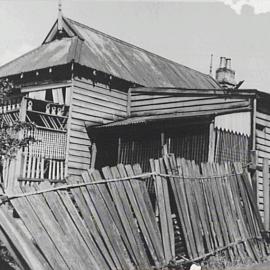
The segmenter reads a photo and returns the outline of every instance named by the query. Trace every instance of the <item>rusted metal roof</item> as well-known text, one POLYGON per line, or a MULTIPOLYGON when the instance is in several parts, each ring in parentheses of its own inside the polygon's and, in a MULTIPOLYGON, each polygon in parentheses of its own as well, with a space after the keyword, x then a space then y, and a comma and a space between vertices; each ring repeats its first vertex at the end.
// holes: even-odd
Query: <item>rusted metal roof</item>
POLYGON ((6 77, 12 75, 33 71, 45 68, 50 67, 67 64, 67 63, 71 62, 73 52, 73 48, 77 42, 77 37, 72 38, 65 38, 61 40, 56 40, 52 42, 42 45, 37 48, 6 64, 0 67, 0 77, 6 77))
POLYGON ((73 33, 73 38, 64 38, 60 40, 56 40, 46 43, 34 50, 1 67, 0 68, 0 77, 3 77, 53 66, 62 65, 72 61, 81 65, 86 66, 128 81, 144 86, 153 87, 157 86, 162 87, 178 87, 187 88, 216 89, 220 88, 217 82, 210 76, 189 68, 125 42, 67 18, 64 19, 66 27, 69 27, 69 33, 73 33))

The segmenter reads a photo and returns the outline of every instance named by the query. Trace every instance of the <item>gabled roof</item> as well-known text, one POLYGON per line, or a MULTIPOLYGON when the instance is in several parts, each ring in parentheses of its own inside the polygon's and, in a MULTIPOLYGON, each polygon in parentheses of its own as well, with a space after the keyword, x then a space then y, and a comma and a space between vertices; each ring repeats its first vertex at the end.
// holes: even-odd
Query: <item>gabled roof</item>
MULTIPOLYGON (((83 66, 89 67, 125 80, 144 86, 151 86, 193 88, 216 89, 220 87, 216 81, 210 76, 184 66, 170 60, 164 58, 101 32, 67 18, 63 18, 65 36, 73 37, 77 36, 80 41, 73 55, 74 61, 83 66)), ((42 46, 23 56, 16 59, 0 68, 0 77, 9 75, 66 63, 72 60, 69 49, 73 39, 64 38, 59 41, 55 41, 57 33, 57 23, 55 23, 45 40, 42 46), (62 56, 53 57, 55 51, 62 56), (49 60, 45 59, 49 54, 49 60), (60 54, 61 47, 63 50, 60 54)))

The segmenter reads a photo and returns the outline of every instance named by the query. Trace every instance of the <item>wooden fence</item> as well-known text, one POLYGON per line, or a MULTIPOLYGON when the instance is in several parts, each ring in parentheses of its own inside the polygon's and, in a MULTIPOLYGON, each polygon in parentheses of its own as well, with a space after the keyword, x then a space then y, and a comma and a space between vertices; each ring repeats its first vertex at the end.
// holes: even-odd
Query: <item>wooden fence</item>
POLYGON ((0 98, 0 114, 2 118, 4 123, 7 125, 11 125, 15 123, 15 122, 19 120, 19 115, 20 105, 22 98, 21 96, 17 96, 19 97, 15 97, 2 100, 0 98))
POLYGON ((2 201, 0 208, 0 237, 10 249, 21 266, 26 265, 31 269, 83 269, 147 269, 169 267, 176 267, 180 264, 200 260, 216 253, 221 253, 231 262, 245 262, 249 260, 257 262, 270 253, 262 238, 263 225, 255 201, 249 178, 238 164, 231 165, 204 164, 200 166, 192 162, 169 155, 162 158, 150 161, 152 172, 143 174, 140 166, 120 165, 102 168, 102 174, 97 170, 84 172, 81 177, 72 177, 68 179, 68 185, 53 186, 46 182, 35 184, 23 183, 15 188, 15 194, 8 194, 2 201), (156 193, 156 202, 152 206, 144 180, 153 176, 156 193), (9 211, 11 204, 19 218, 14 218, 9 211), (182 250, 177 247, 179 238, 182 242, 182 250), (175 236, 180 233, 180 238, 175 236))
POLYGON ((241 162, 246 165, 249 161, 249 136, 247 135, 217 128, 215 130, 215 156, 214 161, 218 163, 226 162, 230 161, 231 162, 241 162))
POLYGON ((30 179, 33 181, 44 181, 44 179, 46 179, 56 181, 64 181, 65 177, 65 160, 63 159, 47 158, 43 155, 34 154, 25 152, 23 152, 22 155, 23 156, 22 161, 22 167, 21 171, 19 175, 19 180, 22 181, 24 180, 29 181, 30 179))
POLYGON ((47 180, 51 182, 65 182, 66 167, 64 159, 59 159, 51 157, 46 157, 40 154, 34 154, 31 152, 23 152, 20 150, 14 158, 8 158, 3 160, 3 175, 2 184, 3 188, 9 192, 13 190, 15 185, 19 185, 19 182, 24 181, 40 182, 47 180))
POLYGON ((249 177, 247 173, 242 170, 240 163, 236 163, 232 166, 226 162, 224 165, 213 164, 207 163, 200 166, 193 162, 178 158, 176 159, 171 155, 158 160, 152 160, 152 170, 161 174, 156 177, 155 185, 157 197, 163 200, 157 199, 157 207, 163 239, 167 239, 167 242, 163 241, 164 248, 168 253, 168 258, 175 258, 174 247, 173 230, 172 221, 169 217, 173 212, 178 217, 181 224, 186 246, 188 258, 192 259, 205 257, 206 254, 212 254, 219 250, 225 250, 224 254, 228 260, 234 261, 238 258, 244 262, 247 258, 256 261, 267 252, 262 241, 261 233, 265 230, 259 213, 249 177), (168 178, 166 174, 170 175, 168 178))

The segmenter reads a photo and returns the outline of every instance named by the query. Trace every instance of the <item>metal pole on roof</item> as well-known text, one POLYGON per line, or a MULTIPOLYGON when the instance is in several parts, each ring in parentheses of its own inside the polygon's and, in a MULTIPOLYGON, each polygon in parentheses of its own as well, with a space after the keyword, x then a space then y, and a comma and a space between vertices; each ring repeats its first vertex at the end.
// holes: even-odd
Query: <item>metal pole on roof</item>
POLYGON ((213 60, 213 54, 211 54, 210 66, 209 75, 212 76, 213 60))
POLYGON ((62 22, 62 1, 60 0, 58 0, 58 31, 61 33, 63 29, 62 22))

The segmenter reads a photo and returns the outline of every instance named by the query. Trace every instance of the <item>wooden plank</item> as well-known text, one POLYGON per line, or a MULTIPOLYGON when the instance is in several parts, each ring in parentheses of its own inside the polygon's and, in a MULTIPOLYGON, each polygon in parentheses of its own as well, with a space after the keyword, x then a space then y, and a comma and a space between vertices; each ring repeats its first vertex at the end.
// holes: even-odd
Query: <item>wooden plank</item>
POLYGON ((209 97, 192 97, 168 95, 142 95, 144 94, 134 95, 132 93, 132 99, 131 97, 132 105, 132 106, 137 107, 135 106, 153 105, 157 105, 175 102, 188 101, 204 100, 215 99, 217 98, 217 96, 209 97))
POLYGON ((219 177, 217 180, 217 185, 219 188, 220 194, 219 194, 221 202, 221 204, 224 210, 224 216, 226 216, 228 227, 230 241, 235 242, 236 240, 236 229, 235 225, 233 221, 232 212, 232 206, 230 203, 228 192, 228 189, 226 185, 226 178, 222 177, 220 177, 222 174, 218 164, 212 164, 213 171, 214 175, 218 175, 219 177))
POLYGON ((266 147, 266 148, 268 151, 269 153, 270 151, 270 135, 267 139, 266 135, 268 134, 263 133, 265 134, 264 137, 260 137, 257 133, 256 136, 256 143, 266 147))
POLYGON ((256 112, 256 117, 260 119, 262 119, 268 122, 270 122, 270 115, 257 111, 256 112))
POLYGON ((87 126, 91 124, 95 124, 90 121, 84 120, 85 119, 80 119, 72 118, 70 122, 74 125, 77 126, 83 127, 87 126))
MULTIPOLYGON (((149 251, 156 266, 160 266, 160 262, 164 261, 164 259, 161 248, 159 248, 161 244, 161 238, 157 227, 154 219, 150 217, 149 212, 153 209, 147 209, 144 198, 143 198, 140 185, 138 180, 133 179, 123 183, 133 209, 134 213, 146 242, 149 248, 149 251)), ((118 169, 121 177, 127 177, 129 173, 132 177, 134 174, 131 166, 127 166, 126 168, 122 165, 118 165, 118 169)), ((149 264, 149 262, 146 263, 149 264)))
POLYGON ((58 82, 60 83, 55 83, 51 84, 51 83, 31 86, 23 86, 22 89, 22 93, 30 92, 35 91, 39 91, 44 90, 57 88, 68 87, 71 85, 71 81, 67 80, 69 81, 58 82))
POLYGON ((270 127, 270 121, 263 119, 262 119, 257 116, 256 119, 256 124, 258 124, 264 127, 270 127))
MULTIPOLYGON (((141 183, 136 179, 130 181, 130 186, 131 184, 135 196, 144 222, 139 218, 137 217, 146 242, 148 243, 148 247, 156 266, 160 265, 165 264, 164 253, 162 247, 161 237, 160 233, 153 209, 151 203, 150 199, 149 194, 146 188, 145 183, 141 183)), ((129 165, 125 166, 126 173, 130 176, 138 175, 143 173, 142 172, 141 168, 138 164, 133 166, 133 168, 129 165)), ((119 165, 123 169, 123 165, 119 165)))
POLYGON ((258 211, 258 206, 257 208, 256 200, 254 198, 254 191, 253 191, 250 183, 252 182, 249 180, 249 176, 245 170, 242 176, 243 178, 243 182, 245 187, 247 191, 246 193, 249 199, 251 205, 254 211, 255 217, 256 215, 257 221, 261 232, 262 231, 264 230, 264 227, 260 216, 257 215, 258 211))
MULTIPOLYGON (((214 177, 216 176, 214 169, 213 171, 213 164, 208 163, 207 166, 209 171, 212 178, 211 180, 212 186, 211 184, 212 192, 214 192, 214 196, 215 203, 217 207, 217 214, 218 218, 221 223, 221 227, 222 237, 224 237, 225 246, 229 245, 229 244, 234 241, 231 239, 230 230, 230 222, 226 209, 226 205, 224 201, 223 192, 218 178, 214 177)), ((233 254, 231 249, 229 247, 228 251, 229 255, 231 261, 233 261, 233 254)))
MULTIPOLYGON (((131 249, 131 248, 128 237, 125 232, 121 219, 121 217, 117 210, 115 202, 111 199, 113 199, 108 191, 108 189, 107 185, 102 184, 98 184, 97 186, 96 184, 96 189, 99 194, 103 199, 106 204, 106 205, 110 212, 111 217, 113 220, 124 242, 127 249, 131 249)), ((92 171, 91 173, 89 169, 88 172, 83 173, 85 181, 89 181, 93 182, 103 180, 99 172, 97 171, 92 171)))
POLYGON ((99 248, 95 242, 95 239, 92 238, 88 231, 87 231, 82 219, 81 218, 70 197, 67 191, 62 190, 57 192, 63 202, 68 210, 68 212, 70 215, 73 222, 76 227, 74 227, 75 232, 79 232, 81 241, 78 244, 78 250, 81 254, 83 247, 87 248, 90 252, 90 264, 88 261, 86 264, 86 269, 88 269, 92 265, 97 269, 109 269, 109 267, 106 261, 107 260, 100 251, 99 248))
POLYGON ((86 131, 77 131, 72 129, 72 125, 71 127, 70 134, 71 137, 79 138, 80 139, 89 140, 89 138, 87 134, 86 129, 84 130, 86 131))
POLYGON ((237 99, 213 98, 212 97, 207 99, 204 98, 200 99, 199 97, 196 99, 191 100, 189 99, 183 100, 176 97, 177 98, 172 98, 167 101, 168 102, 164 101, 163 103, 155 103, 152 99, 149 103, 149 104, 133 106, 133 103, 131 107, 132 112, 147 111, 152 110, 154 111, 161 110, 161 111, 173 109, 174 108, 191 107, 195 108, 204 106, 209 107, 209 109, 213 106, 219 104, 222 106, 226 106, 228 103, 228 105, 232 103, 240 103, 244 101, 245 100, 237 99))
POLYGON ((208 158, 208 162, 214 162, 215 153, 215 149, 216 133, 214 120, 210 123, 209 128, 209 141, 208 158))
MULTIPOLYGON (((109 192, 108 191, 108 187, 103 184, 99 184, 101 185, 96 185, 96 190, 103 199, 106 205, 106 206, 109 210, 111 217, 113 220, 125 244, 128 248, 131 248, 129 243, 128 238, 125 233, 121 219, 118 213, 115 205, 109 192)), ((103 180, 99 172, 98 171, 94 171, 90 172, 90 169, 82 174, 85 181, 86 182, 93 182, 101 180, 103 180)))
MULTIPOLYGON (((117 259, 115 262, 120 269, 135 269, 131 262, 126 249, 121 239, 121 236, 106 204, 101 195, 97 192, 97 188, 92 185, 88 185, 87 189, 91 199, 96 209, 97 210, 92 212, 99 223, 99 227, 103 232, 103 236, 110 241, 110 244, 113 249, 117 259)), ((86 174, 83 175, 86 176, 86 174)), ((88 179, 83 179, 86 180, 88 179)))
MULTIPOLYGON (((121 219, 125 233, 127 236, 129 243, 129 252, 133 258, 136 264, 143 268, 143 265, 141 265, 141 255, 138 249, 138 243, 136 243, 136 227, 132 223, 133 219, 132 216, 132 212, 129 206, 129 202, 127 197, 125 191, 124 187, 121 182, 116 182, 108 184, 109 189, 121 219)), ((119 177, 115 170, 111 172, 109 167, 102 168, 105 179, 113 179, 119 177)))
MULTIPOLYGON (((252 205, 252 202, 255 206, 255 201, 251 202, 250 198, 253 197, 254 200, 254 191, 252 194, 248 194, 248 189, 249 185, 248 184, 246 185, 243 177, 244 175, 243 173, 241 176, 239 168, 238 163, 234 163, 234 167, 236 172, 236 177, 235 177, 238 183, 239 189, 240 194, 243 201, 243 207, 246 213, 246 221, 247 221, 249 226, 250 232, 253 236, 256 235, 256 227, 253 220, 253 217, 252 208, 249 206, 252 205)), ((257 210, 257 206, 256 204, 256 208, 257 210)), ((262 227, 263 229, 263 224, 262 227)))
MULTIPOLYGON (((176 257, 175 256, 175 246, 174 231, 172 218, 172 214, 170 202, 170 197, 168 183, 168 178, 163 178, 162 184, 163 184, 164 193, 165 209, 167 217, 168 231, 169 235, 169 239, 171 254, 172 258, 176 257)), ((166 172, 164 162, 162 158, 160 158, 159 161, 159 166, 161 174, 166 174, 166 172)))
POLYGON ((133 90, 129 89, 128 91, 127 98, 127 106, 126 111, 128 118, 131 114, 131 105, 132 102, 131 97, 132 99, 131 91, 133 90))
POLYGON ((83 104, 79 103, 81 104, 73 104, 73 112, 76 112, 85 116, 86 120, 88 117, 94 117, 101 118, 112 121, 113 120, 122 119, 127 116, 125 112, 122 113, 118 111, 109 111, 104 108, 102 111, 102 107, 100 108, 94 108, 96 107, 88 103, 88 106, 83 106, 83 104))
MULTIPOLYGON (((137 220, 134 219, 134 215, 140 218, 140 214, 135 196, 134 197, 133 191, 128 181, 120 181, 115 183, 118 188, 121 194, 121 189, 123 190, 122 203, 123 203, 125 212, 132 232, 134 236, 134 240, 135 248, 133 246, 133 250, 137 253, 136 257, 138 258, 138 266, 143 269, 147 269, 147 268, 151 267, 146 253, 144 247, 138 228, 137 220)), ((127 176, 124 170, 118 170, 124 167, 111 167, 112 178, 119 178, 127 176)), ((123 222, 123 218, 121 215, 121 219, 123 222)), ((132 237, 128 234, 129 238, 132 237)))
MULTIPOLYGON (((132 93, 145 93, 155 95, 157 94, 162 95, 167 95, 169 94, 179 96, 185 96, 183 95, 193 96, 191 95, 200 96, 217 95, 226 97, 230 93, 231 95, 231 91, 229 93, 226 89, 195 89, 175 88, 170 88, 166 87, 160 88, 150 87, 144 88, 146 87, 142 87, 140 88, 136 88, 132 89, 132 93)), ((245 97, 243 98, 250 97, 254 97, 256 94, 256 90, 242 90, 242 89, 239 91, 235 91, 233 94, 234 97, 245 97)))
POLYGON ((197 219, 198 215, 196 206, 194 203, 194 194, 191 183, 190 184, 191 179, 190 179, 184 159, 177 158, 177 165, 181 167, 184 179, 184 186, 186 193, 186 198, 189 211, 190 218, 191 224, 193 231, 195 243, 198 255, 198 256, 202 256, 204 254, 203 247, 203 243, 202 236, 201 234, 199 225, 196 219, 197 219))
POLYGON ((237 195, 234 195, 233 191, 233 187, 232 187, 228 178, 230 178, 226 176, 232 173, 230 172, 226 172, 225 166, 223 164, 221 165, 217 165, 216 163, 217 172, 218 170, 219 174, 224 176, 223 179, 223 186, 224 194, 226 194, 225 198, 229 207, 229 209, 231 216, 231 222, 233 222, 233 229, 234 239, 236 242, 244 239, 243 243, 240 242, 236 247, 243 262, 245 261, 246 250, 247 252, 249 257, 253 259, 253 255, 248 243, 246 242, 247 237, 245 236, 242 237, 242 233, 244 234, 243 226, 244 224, 239 225, 239 218, 240 212, 238 215, 237 211, 237 207, 239 207, 235 205, 240 203, 234 201, 238 199, 237 195))
POLYGON ((88 149, 89 151, 89 146, 91 146, 91 143, 89 137, 87 140, 86 138, 84 139, 71 136, 70 137, 70 145, 71 149, 76 150, 76 146, 80 147, 77 149, 80 151, 85 151, 85 149, 88 149))
POLYGON ((220 246, 222 242, 221 237, 221 233, 220 224, 218 223, 218 219, 216 213, 216 208, 214 204, 213 196, 210 191, 209 184, 210 186, 209 179, 206 178, 207 174, 205 173, 203 165, 201 165, 201 168, 204 179, 202 179, 202 191, 204 198, 205 202, 206 212, 208 217, 210 228, 210 233, 212 241, 213 248, 216 249, 220 246))
POLYGON ((262 145, 258 143, 257 142, 256 149, 257 150, 259 150, 263 152, 262 154, 266 156, 264 157, 269 157, 270 155, 270 148, 268 146, 262 145))
POLYGON ((102 112, 106 113, 110 115, 115 115, 124 117, 127 115, 126 110, 126 103, 125 105, 117 104, 110 103, 102 101, 99 100, 94 97, 88 96, 81 96, 81 92, 80 94, 75 94, 73 98, 73 104, 76 106, 81 107, 85 107, 89 109, 93 110, 96 112, 102 112))
MULTIPOLYGON (((167 263, 172 259, 172 254, 170 240, 170 232, 168 227, 168 223, 168 219, 171 219, 171 213, 170 208, 168 208, 169 212, 168 213, 166 212, 167 208, 166 209, 169 194, 168 193, 168 187, 166 188, 167 184, 165 179, 163 180, 158 174, 155 178, 156 184, 156 194, 157 202, 159 213, 159 220, 161 231, 162 241, 165 259, 167 263)), ((154 171, 160 173, 160 164, 158 159, 154 160, 154 171)))
POLYGON ((263 162, 263 188, 264 206, 264 226, 266 231, 269 231, 270 223, 270 219, 269 221, 270 216, 270 212, 269 197, 270 196, 269 189, 269 161, 268 159, 264 159, 263 162))
POLYGON ((26 120, 26 113, 27 105, 27 101, 23 96, 20 106, 19 120, 23 122, 26 120))
MULTIPOLYGON (((201 255, 205 253, 203 242, 203 236, 204 234, 205 238, 209 249, 210 247, 209 239, 206 239, 208 235, 207 234, 207 230, 204 218, 203 213, 202 205, 200 205, 199 198, 199 196, 197 188, 197 182, 194 181, 194 178, 193 171, 190 167, 191 165, 190 161, 182 159, 182 167, 184 175, 186 178, 187 185, 190 193, 190 198, 188 198, 190 201, 190 206, 193 207, 194 214, 197 219, 196 225, 197 227, 196 229, 198 233, 198 239, 196 244, 201 255)), ((195 219, 191 222, 195 223, 195 219)))
POLYGON ((72 155, 70 153, 69 162, 74 162, 75 164, 75 162, 84 164, 88 165, 89 168, 90 164, 90 158, 82 156, 78 156, 72 155))
POLYGON ((97 84, 94 87, 91 81, 86 79, 82 78, 79 80, 75 79, 74 82, 74 87, 76 90, 77 91, 81 92, 86 91, 88 94, 91 90, 91 92, 95 93, 95 96, 101 95, 101 94, 105 95, 106 98, 107 96, 107 100, 110 100, 108 96, 110 95, 113 97, 126 102, 127 98, 127 94, 128 93, 113 89, 111 89, 111 90, 105 87, 107 86, 101 84, 97 84))
POLYGON ((104 119, 96 115, 89 115, 89 114, 87 111, 86 114, 80 112, 74 111, 72 113, 72 118, 75 119, 80 120, 84 119, 87 122, 91 122, 93 126, 94 125, 98 125, 111 122, 114 119, 104 119))
POLYGON ((246 172, 242 173, 242 169, 240 164, 234 162, 234 166, 236 173, 236 177, 235 177, 237 181, 239 186, 239 190, 242 198, 243 204, 243 208, 245 212, 246 222, 246 227, 250 237, 254 239, 251 240, 251 245, 254 251, 254 255, 257 261, 259 261, 261 256, 265 255, 263 244, 261 241, 257 241, 257 237, 260 237, 260 231, 263 231, 264 227, 259 213, 257 204, 254 199, 254 190, 253 192, 250 190, 251 186, 250 182, 246 180, 246 172), (254 245, 256 242, 257 246, 254 245))
MULTIPOLYGON (((233 243, 239 241, 240 239, 238 232, 237 224, 235 223, 236 219, 236 217, 233 212, 234 208, 232 204, 231 199, 229 192, 229 188, 227 184, 227 180, 225 177, 221 177, 217 180, 220 191, 220 197, 224 211, 225 221, 226 219, 229 239, 229 241, 233 243)), ((243 262, 245 260, 245 256, 243 247, 238 245, 236 245, 232 247, 232 248, 234 256, 240 256, 243 262)), ((212 164, 213 171, 215 175, 222 175, 221 167, 217 164, 212 164)))
POLYGON ((196 201, 198 210, 199 218, 201 222, 201 226, 205 241, 206 246, 205 253, 212 251, 212 245, 210 236, 209 231, 209 226, 208 225, 206 211, 205 202, 203 198, 203 193, 201 187, 200 178, 201 176, 196 167, 195 162, 187 161, 186 162, 186 163, 189 169, 189 172, 190 176, 194 177, 195 181, 192 181, 193 188, 194 192, 194 197, 196 201))
POLYGON ((88 151, 82 151, 78 149, 70 149, 69 154, 73 156, 86 158, 90 159, 91 157, 90 152, 88 147, 88 151))
POLYGON ((81 176, 82 170, 80 169, 72 168, 68 168, 69 176, 81 176))
MULTIPOLYGON (((65 234, 61 228, 55 217, 51 211, 42 197, 42 195, 34 195, 26 197, 35 213, 38 217, 41 223, 51 239, 52 239, 55 245, 61 254, 70 269, 84 269, 84 262, 81 261, 82 259, 79 254, 75 249, 72 243, 73 242, 69 236, 69 235, 65 234)), ((34 188, 26 185, 21 187, 23 192, 32 192, 36 190, 34 188)))
MULTIPOLYGON (((84 233, 82 238, 76 226, 70 216, 74 211, 75 207, 72 202, 68 205, 65 204, 65 201, 69 199, 70 200, 66 192, 67 191, 60 191, 58 192, 45 192, 38 197, 43 197, 43 202, 47 204, 50 209, 57 220, 57 221, 63 232, 69 236, 70 240, 72 240, 72 247, 70 250, 71 252, 73 247, 83 260, 83 264, 85 268, 90 266, 96 269, 99 269, 96 259, 98 260, 98 263, 106 269, 106 264, 103 264, 103 261, 99 260, 99 254, 95 252, 95 257, 90 251, 89 253, 88 247, 85 242, 87 238, 89 242, 89 238, 85 237, 88 235, 84 233), (65 195, 65 200, 63 198, 65 195)), ((45 182, 38 186, 34 185, 35 190, 39 191, 43 189, 48 189, 52 186, 48 183, 45 182)), ((80 223, 80 217, 77 213, 76 218, 76 223, 80 223)))
POLYGON ((238 230, 248 255, 254 262, 255 260, 255 252, 247 239, 250 237, 246 228, 246 223, 244 219, 244 213, 240 196, 240 192, 235 179, 236 175, 232 175, 232 170, 228 163, 225 163, 225 165, 222 170, 227 176, 228 182, 229 187, 230 185, 231 193, 231 202, 233 203, 236 214, 237 219, 238 230))
POLYGON ((73 123, 72 121, 71 125, 71 128, 72 130, 85 133, 86 131, 86 127, 84 122, 83 121, 79 121, 82 123, 79 125, 77 123, 73 123))
POLYGON ((70 87, 65 87, 65 105, 70 106, 71 102, 72 92, 72 88, 70 87))
POLYGON ((241 101, 239 102, 233 102, 214 104, 210 106, 207 105, 209 104, 195 106, 189 107, 183 107, 176 109, 175 108, 163 110, 156 110, 150 111, 152 110, 146 111, 136 112, 132 112, 132 116, 141 116, 156 115, 169 114, 181 112, 181 113, 186 112, 202 112, 209 111, 214 113, 216 111, 221 111, 225 109, 238 109, 240 112, 240 109, 244 107, 249 108, 249 101, 241 101))
MULTIPOLYGON (((174 195, 177 207, 178 212, 178 216, 180 220, 182 227, 184 235, 185 243, 187 247, 188 256, 191 258, 196 258, 197 254, 195 247, 195 242, 190 222, 186 200, 185 192, 183 188, 183 180, 182 178, 178 179, 177 178, 169 177, 170 180, 174 195)), ((166 168, 169 174, 173 175, 177 173, 180 177, 180 172, 177 171, 176 162, 174 155, 169 157, 165 156, 163 158, 166 165, 166 168)))
POLYGON ((103 119, 103 121, 114 121, 119 120, 124 118, 124 115, 113 114, 109 114, 103 111, 91 110, 90 108, 92 107, 83 107, 73 104, 73 110, 72 117, 74 113, 74 117, 79 116, 79 119, 85 119, 89 121, 99 121, 99 119, 103 119))
POLYGON ((33 155, 32 156, 32 166, 30 168, 31 178, 34 178, 35 176, 36 162, 37 156, 33 155))
POLYGON ((30 269, 52 270, 51 266, 47 262, 45 258, 38 251, 34 245, 34 243, 28 239, 21 229, 19 229, 15 222, 10 216, 8 208, 6 206, 2 205, 0 209, 0 217, 1 227, 0 239, 5 245, 8 249, 13 257, 16 261, 22 268, 27 264, 30 269), (17 251, 22 257, 18 256, 17 251), (14 249, 15 246, 16 252, 14 249))
MULTIPOLYGON (((76 203, 79 208, 86 226, 87 226, 88 231, 92 236, 96 242, 100 250, 100 251, 103 255, 111 269, 116 269, 116 266, 113 261, 112 256, 114 256, 110 254, 110 247, 106 245, 106 240, 103 239, 98 229, 98 225, 95 223, 99 221, 93 219, 92 217, 93 215, 91 211, 91 206, 86 202, 90 201, 89 195, 85 187, 81 187, 79 188, 75 188, 71 189, 72 195, 74 196, 76 203), (84 199, 87 198, 89 199, 84 199)), ((69 184, 82 183, 83 181, 81 176, 79 177, 75 177, 73 176, 67 179, 67 180, 69 184)))
MULTIPOLYGON (((58 249, 56 247, 54 243, 45 230, 43 226, 38 217, 33 210, 27 199, 23 197, 13 200, 12 203, 28 230, 30 231, 33 238, 40 249, 46 258, 52 269, 61 269, 65 270, 70 269, 67 265, 58 249)), ((15 188, 15 192, 21 193, 21 191, 17 188, 15 188)))

